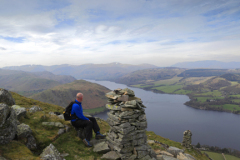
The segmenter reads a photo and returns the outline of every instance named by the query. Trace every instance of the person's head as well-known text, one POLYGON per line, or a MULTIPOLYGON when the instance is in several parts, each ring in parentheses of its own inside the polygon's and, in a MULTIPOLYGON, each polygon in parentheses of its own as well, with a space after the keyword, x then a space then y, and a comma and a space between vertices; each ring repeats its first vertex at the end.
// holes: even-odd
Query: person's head
POLYGON ((77 93, 76 98, 77 101, 82 102, 83 98, 83 94, 81 93, 77 93))

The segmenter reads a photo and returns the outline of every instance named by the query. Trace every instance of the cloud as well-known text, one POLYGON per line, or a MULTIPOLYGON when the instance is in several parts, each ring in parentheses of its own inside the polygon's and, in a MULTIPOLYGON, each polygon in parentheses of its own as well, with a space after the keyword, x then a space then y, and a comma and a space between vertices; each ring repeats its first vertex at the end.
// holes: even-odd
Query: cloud
POLYGON ((2 47, 0 47, 0 50, 8 50, 6 48, 2 47))
POLYGON ((0 56, 6 61, 5 65, 42 64, 46 65, 66 63, 74 64, 93 63, 107 63, 115 61, 134 64, 145 63, 152 63, 159 66, 171 65, 179 61, 199 60, 212 59, 230 61, 235 60, 239 50, 240 30, 239 31, 240 19, 240 2, 234 0, 224 1, 214 0, 210 1, 194 0, 196 1, 187 0, 183 2, 175 0, 163 0, 160 4, 158 0, 145 1, 147 0, 117 0, 113 1, 105 0, 94 0, 90 1, 84 0, 45 0, 40 2, 35 0, 24 0, 20 2, 16 0, 10 1, 2 0, 0 8, 0 44, 9 49, 5 50, 0 48, 0 56))

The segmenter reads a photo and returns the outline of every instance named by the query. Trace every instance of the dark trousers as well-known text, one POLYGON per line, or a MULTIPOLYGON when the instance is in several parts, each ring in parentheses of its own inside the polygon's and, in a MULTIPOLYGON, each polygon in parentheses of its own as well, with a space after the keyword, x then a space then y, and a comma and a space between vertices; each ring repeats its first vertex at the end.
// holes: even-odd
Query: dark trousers
POLYGON ((86 136, 86 138, 89 142, 92 137, 92 128, 96 134, 99 130, 100 132, 100 129, 95 118, 93 117, 86 117, 91 121, 85 120, 83 120, 79 119, 74 122, 72 122, 72 125, 77 128, 84 128, 86 136))

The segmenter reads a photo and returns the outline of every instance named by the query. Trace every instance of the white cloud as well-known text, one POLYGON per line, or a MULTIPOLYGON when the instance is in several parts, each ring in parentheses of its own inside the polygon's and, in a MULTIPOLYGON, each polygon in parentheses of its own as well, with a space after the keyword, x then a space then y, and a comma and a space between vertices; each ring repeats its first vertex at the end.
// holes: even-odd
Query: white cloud
POLYGON ((7 65, 40 64, 46 65, 68 63, 74 64, 93 63, 109 63, 115 61, 126 63, 138 64, 143 63, 151 63, 161 66, 167 66, 182 61, 204 60, 211 59, 227 61, 234 61, 238 56, 240 35, 239 24, 240 26, 239 13, 240 7, 239 2, 233 0, 225 1, 206 1, 199 0, 193 1, 189 0, 182 2, 175 0, 162 0, 160 4, 157 0, 146 1, 144 0, 137 1, 133 0, 118 0, 114 1, 106 0, 96 0, 90 1, 84 0, 54 1, 48 0, 41 3, 36 0, 12 1, 0 0, 0 50, 1 62, 0 67, 7 65), (19 43, 10 40, 21 37, 23 41, 19 43))

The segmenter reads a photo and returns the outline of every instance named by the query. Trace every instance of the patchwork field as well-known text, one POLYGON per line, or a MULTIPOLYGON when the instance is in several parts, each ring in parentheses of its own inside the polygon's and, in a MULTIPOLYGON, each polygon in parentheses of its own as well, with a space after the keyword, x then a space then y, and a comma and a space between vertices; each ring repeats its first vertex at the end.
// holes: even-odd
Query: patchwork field
POLYGON ((171 94, 181 94, 190 96, 191 101, 187 102, 186 105, 196 108, 208 110, 213 110, 231 112, 238 114, 240 114, 240 95, 238 90, 239 82, 235 81, 231 81, 227 80, 229 78, 225 76, 227 78, 219 77, 188 77, 186 78, 176 76, 170 79, 154 81, 152 80, 144 81, 144 83, 131 85, 131 86, 148 90, 152 90, 155 92, 171 94))

